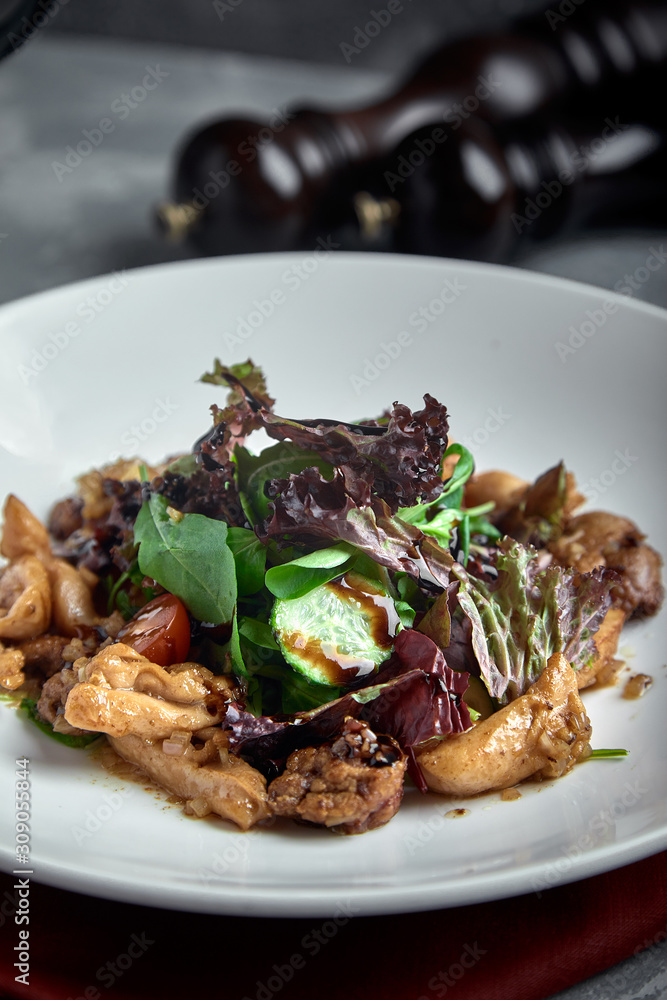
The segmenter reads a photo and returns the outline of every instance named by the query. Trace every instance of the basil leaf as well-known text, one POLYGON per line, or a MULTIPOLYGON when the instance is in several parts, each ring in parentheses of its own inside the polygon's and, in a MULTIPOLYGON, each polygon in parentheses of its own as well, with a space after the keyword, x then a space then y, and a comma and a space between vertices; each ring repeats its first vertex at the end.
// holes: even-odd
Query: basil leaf
POLYGON ((227 533, 227 544, 234 557, 236 571, 238 592, 239 596, 245 596, 253 594, 260 590, 264 583, 264 575, 266 559, 266 549, 252 530, 231 526, 227 533))
POLYGON ((291 599, 303 597, 315 588, 332 580, 344 573, 356 555, 354 547, 345 543, 314 551, 284 564, 272 567, 266 572, 265 581, 267 588, 277 597, 283 599, 291 599))
POLYGON ((237 589, 234 557, 227 543, 228 528, 226 523, 193 513, 183 514, 176 518, 169 517, 167 499, 154 493, 142 506, 134 526, 135 541, 139 544, 138 562, 142 573, 154 579, 169 592, 181 599, 191 613, 200 621, 216 624, 232 622, 236 605, 237 589))

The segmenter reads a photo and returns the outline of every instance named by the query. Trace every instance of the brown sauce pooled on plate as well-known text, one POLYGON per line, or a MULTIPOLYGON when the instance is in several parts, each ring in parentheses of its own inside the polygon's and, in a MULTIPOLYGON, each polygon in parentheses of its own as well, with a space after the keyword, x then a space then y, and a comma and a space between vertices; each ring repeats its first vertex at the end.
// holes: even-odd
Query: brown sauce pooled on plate
POLYGON ((470 814, 470 810, 463 808, 456 808, 450 810, 445 813, 445 818, 461 818, 470 814))
POLYGON ((622 695, 624 699, 632 700, 641 697, 653 683, 653 678, 649 675, 639 673, 630 677, 626 683, 622 695))
POLYGON ((514 787, 503 789, 500 795, 501 801, 514 801, 522 797, 521 793, 518 789, 514 787))

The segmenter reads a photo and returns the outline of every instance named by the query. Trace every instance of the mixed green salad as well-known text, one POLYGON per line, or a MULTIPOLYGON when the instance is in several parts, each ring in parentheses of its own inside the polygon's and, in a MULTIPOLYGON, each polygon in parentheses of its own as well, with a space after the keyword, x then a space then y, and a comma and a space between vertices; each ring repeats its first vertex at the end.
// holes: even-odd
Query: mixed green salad
POLYGON ((394 739, 406 753, 428 740, 462 732, 526 692, 554 653, 562 652, 575 670, 584 669, 596 655, 594 635, 610 606, 614 575, 602 568, 583 574, 544 559, 544 544, 560 530, 566 502, 566 475, 561 464, 546 474, 531 501, 519 510, 515 537, 502 533, 493 521, 493 503, 465 506, 465 489, 474 469, 473 455, 461 444, 449 444, 448 410, 428 393, 418 412, 398 403, 379 418, 350 423, 328 419, 302 420, 278 416, 261 371, 251 361, 228 368, 217 362, 202 381, 229 390, 226 405, 212 405, 213 424, 190 451, 154 471, 142 465, 140 481, 100 475, 106 505, 102 515, 88 516, 79 499, 75 530, 62 531, 54 552, 84 569, 93 570, 106 586, 107 612, 120 611, 127 623, 114 636, 162 666, 189 660, 236 679, 235 697, 222 722, 234 749, 266 773, 283 763, 291 750, 333 737, 345 719, 355 716, 394 739), (261 429, 277 442, 254 455, 246 443, 250 434, 261 429))

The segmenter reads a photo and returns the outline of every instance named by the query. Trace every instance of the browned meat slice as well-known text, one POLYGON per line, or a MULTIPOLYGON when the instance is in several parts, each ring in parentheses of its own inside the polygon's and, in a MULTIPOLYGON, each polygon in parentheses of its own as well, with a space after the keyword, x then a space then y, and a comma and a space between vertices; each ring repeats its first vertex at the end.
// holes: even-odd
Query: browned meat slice
POLYGON ((584 498, 577 490, 574 476, 566 470, 561 462, 529 484, 506 472, 492 471, 474 475, 465 488, 465 502, 470 507, 493 500, 495 506, 489 517, 499 530, 523 543, 529 543, 541 548, 545 541, 559 536, 563 525, 576 507, 583 503, 584 498))
POLYGON ((654 549, 643 543, 645 536, 630 519, 601 511, 592 511, 570 519, 562 536, 550 548, 556 560, 563 566, 570 566, 581 572, 588 572, 601 565, 618 571, 621 579, 611 592, 614 598, 629 618, 654 614, 662 604, 664 593, 661 577, 662 558, 654 549))
POLYGON ((37 704, 37 709, 40 715, 44 720, 53 724, 58 716, 62 716, 69 692, 78 682, 78 673, 70 668, 65 668, 49 678, 43 686, 39 700, 37 704))
POLYGON ((169 670, 151 662, 129 646, 117 642, 104 648, 84 664, 79 664, 81 680, 69 694, 65 711, 66 720, 72 726, 89 731, 102 732, 115 737, 123 737, 130 734, 149 739, 167 738, 174 730, 196 731, 221 721, 228 698, 226 680, 224 685, 209 671, 195 663, 176 665, 169 670))
MULTIPOLYGON (((45 634, 22 642, 19 647, 25 659, 25 666, 40 675, 47 678, 51 677, 62 669, 66 662, 63 653, 70 645, 72 641, 69 637, 45 634)), ((73 662, 74 656, 68 661, 73 662)))
POLYGON ((10 562, 0 575, 0 638, 18 640, 33 638, 39 635, 49 627, 52 604, 48 575, 39 558, 32 555, 24 555, 10 562))
POLYGON ((207 760, 208 752, 203 755, 204 763, 200 762, 198 754, 191 745, 180 756, 164 751, 162 742, 145 740, 135 735, 128 735, 118 739, 110 738, 111 745, 124 759, 141 767, 151 779, 168 791, 184 799, 191 813, 201 817, 212 812, 235 823, 244 830, 270 817, 264 777, 247 763, 223 749, 216 751, 214 759, 207 760))
POLYGON ((561 654, 553 654, 541 675, 522 696, 466 732, 450 736, 418 755, 418 762, 430 789, 444 794, 467 796, 510 787, 532 776, 540 778, 555 778, 565 773, 580 759, 588 754, 591 726, 578 693, 575 671, 561 654))
POLYGON ((362 723, 349 719, 346 724, 341 737, 333 743, 297 750, 288 757, 286 771, 269 785, 269 801, 275 814, 332 828, 339 832, 351 834, 362 833, 387 823, 397 811, 402 800, 406 758, 395 742, 387 737, 378 737, 362 723))
POLYGON ((64 541, 75 531, 79 530, 83 524, 83 519, 82 515, 83 503, 82 499, 75 497, 70 497, 55 504, 49 518, 48 527, 54 538, 60 541, 64 541))
POLYGON ((615 658, 622 629, 626 619, 624 611, 619 607, 612 607, 607 612, 598 630, 594 636, 594 643, 598 654, 589 665, 584 667, 576 672, 578 688, 582 689, 590 686, 598 681, 604 683, 612 678, 622 663, 615 658))

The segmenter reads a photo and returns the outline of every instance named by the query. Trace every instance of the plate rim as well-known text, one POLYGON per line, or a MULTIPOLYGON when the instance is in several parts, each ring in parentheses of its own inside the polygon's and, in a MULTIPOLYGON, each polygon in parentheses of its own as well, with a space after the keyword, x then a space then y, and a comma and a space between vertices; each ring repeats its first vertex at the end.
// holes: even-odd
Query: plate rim
MULTIPOLYGON (((35 880, 67 890, 103 898, 184 911, 219 913, 284 917, 325 916, 331 915, 333 894, 328 888, 324 905, 320 899, 322 889, 305 890, 300 888, 290 894, 288 906, 284 888, 268 885, 245 888, 251 894, 239 902, 239 887, 213 884, 213 891, 194 891, 192 884, 170 884, 166 887, 140 879, 129 887, 126 877, 85 874, 67 865, 34 856, 35 880)), ((531 878, 545 870, 544 860, 513 870, 491 873, 485 883, 462 876, 452 880, 443 875, 429 885, 385 885, 345 887, 344 898, 363 903, 363 916, 453 907, 529 893, 531 878), (428 903, 418 896, 426 894, 428 903)), ((541 287, 549 293, 560 290, 620 304, 667 325, 667 309, 600 286, 504 264, 494 264, 460 259, 394 254, 334 251, 329 262, 380 266, 390 265, 408 269, 458 269, 484 275, 500 276, 509 281, 541 287)), ((561 885, 612 870, 667 849, 667 825, 663 828, 626 839, 610 854, 608 844, 580 855, 557 882, 561 885)), ((234 267, 253 268, 303 260, 311 251, 255 254, 166 262, 125 269, 125 274, 151 280, 175 272, 218 271, 234 267)), ((5 316, 51 300, 92 288, 119 272, 110 272, 49 288, 0 305, 0 337, 5 316)), ((11 872, 10 854, 0 847, 0 867, 11 872)))

